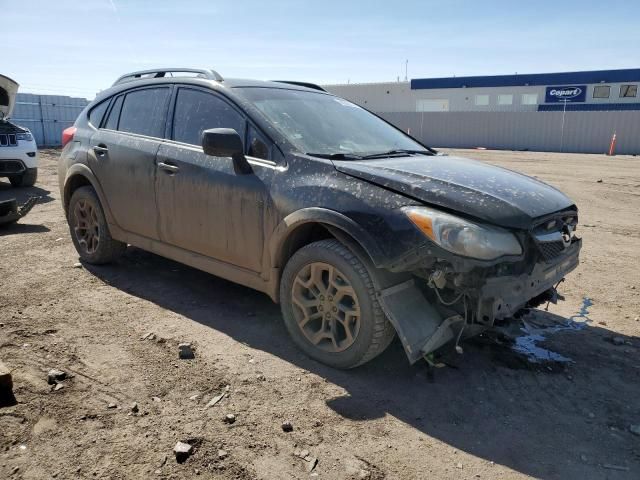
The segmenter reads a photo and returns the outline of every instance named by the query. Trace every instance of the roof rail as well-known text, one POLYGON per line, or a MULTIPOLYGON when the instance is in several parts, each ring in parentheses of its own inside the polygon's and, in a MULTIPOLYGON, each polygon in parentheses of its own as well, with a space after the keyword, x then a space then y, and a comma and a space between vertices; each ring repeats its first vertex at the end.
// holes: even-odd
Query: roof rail
POLYGON ((273 82, 280 83, 290 84, 293 85, 300 86, 325 92, 327 91, 319 85, 307 82, 294 81, 280 80, 273 80, 273 82))
POLYGON ((116 80, 112 86, 113 86, 143 78, 164 78, 167 74, 180 73, 192 73, 197 74, 197 76, 221 82, 225 79, 220 74, 214 70, 186 68, 155 68, 157 69, 152 69, 133 72, 123 75, 116 80))

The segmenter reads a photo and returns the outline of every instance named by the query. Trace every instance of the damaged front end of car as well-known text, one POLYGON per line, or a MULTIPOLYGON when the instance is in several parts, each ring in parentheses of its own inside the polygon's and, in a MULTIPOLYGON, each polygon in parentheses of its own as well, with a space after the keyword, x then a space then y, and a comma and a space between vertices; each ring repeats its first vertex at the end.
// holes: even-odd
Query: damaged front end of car
POLYGON ((424 207, 408 207, 403 211, 428 240, 388 267, 389 271, 401 274, 401 280, 386 284, 377 292, 380 302, 387 316, 394 326, 402 342, 409 361, 413 363, 422 358, 429 360, 430 354, 444 346, 453 344, 460 353, 459 340, 479 334, 492 327, 496 322, 514 317, 524 308, 532 308, 548 302, 556 303, 561 298, 556 289, 564 276, 578 266, 581 241, 575 234, 578 218, 575 208, 559 212, 536 219, 529 229, 513 231, 476 223, 450 214, 424 207))

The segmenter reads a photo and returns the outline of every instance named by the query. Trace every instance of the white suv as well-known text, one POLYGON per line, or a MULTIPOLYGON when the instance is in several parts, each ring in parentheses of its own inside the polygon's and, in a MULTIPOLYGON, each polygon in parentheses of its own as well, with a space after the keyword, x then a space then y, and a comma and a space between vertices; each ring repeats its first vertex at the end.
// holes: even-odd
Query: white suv
POLYGON ((14 107, 19 84, 6 76, 0 75, 0 177, 8 177, 12 185, 18 187, 34 186, 37 178, 38 155, 36 143, 30 131, 25 128, 12 123, 8 121, 14 107))

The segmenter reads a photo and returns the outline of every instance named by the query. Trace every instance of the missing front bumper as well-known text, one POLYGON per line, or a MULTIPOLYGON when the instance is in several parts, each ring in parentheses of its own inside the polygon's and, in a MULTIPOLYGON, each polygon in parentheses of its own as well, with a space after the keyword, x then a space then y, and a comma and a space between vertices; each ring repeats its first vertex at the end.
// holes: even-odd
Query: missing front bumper
POLYGON ((494 321, 511 317, 531 300, 552 289, 569 273, 579 265, 579 254, 581 247, 581 239, 576 239, 565 253, 553 262, 536 264, 531 274, 524 274, 517 276, 509 276, 490 278, 486 280, 478 295, 477 318, 482 324, 492 325, 494 321))
POLYGON ((550 290, 578 265, 581 242, 578 238, 566 252, 553 263, 539 263, 533 269, 532 273, 515 276, 503 276, 486 279, 483 285, 469 296, 477 301, 475 307, 467 306, 469 310, 460 312, 460 308, 439 304, 428 297, 413 278, 378 291, 378 299, 387 317, 396 330, 411 364, 460 336, 464 327, 465 337, 475 335, 492 326, 495 320, 511 317, 531 300, 550 290))

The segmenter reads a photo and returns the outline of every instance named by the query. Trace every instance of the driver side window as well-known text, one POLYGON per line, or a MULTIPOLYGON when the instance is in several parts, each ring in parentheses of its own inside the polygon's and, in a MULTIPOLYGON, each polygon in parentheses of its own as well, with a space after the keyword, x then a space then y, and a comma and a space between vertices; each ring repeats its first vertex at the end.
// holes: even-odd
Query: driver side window
POLYGON ((245 121, 241 114, 234 109, 228 102, 213 94, 189 88, 179 88, 173 118, 173 126, 172 139, 181 142, 201 146, 202 131, 213 128, 232 128, 236 130, 241 138, 245 138, 245 121))

